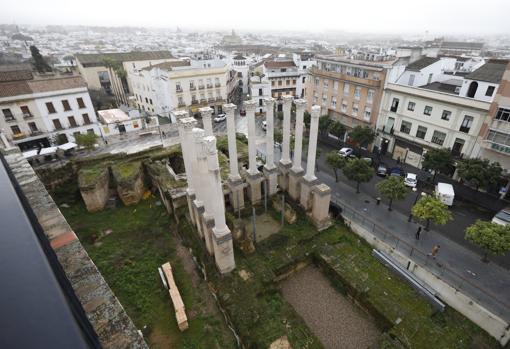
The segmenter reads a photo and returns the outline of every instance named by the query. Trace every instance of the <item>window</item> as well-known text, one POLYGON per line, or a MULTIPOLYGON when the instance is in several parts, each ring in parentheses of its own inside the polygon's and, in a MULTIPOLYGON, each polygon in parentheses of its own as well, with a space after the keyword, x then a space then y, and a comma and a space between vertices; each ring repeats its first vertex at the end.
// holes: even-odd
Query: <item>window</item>
POLYGON ((82 114, 82 116, 84 124, 86 124, 86 125, 91 123, 90 119, 88 114, 82 114))
POLYGON ((263 89, 259 88, 259 96, 262 96, 263 94, 263 89))
POLYGON ((435 130, 432 137, 431 142, 440 146, 442 146, 444 143, 446 136, 446 134, 435 130))
POLYGON ((263 106, 263 100, 261 99, 259 99, 259 105, 260 107, 263 106))
POLYGON ((348 112, 347 111, 347 102, 345 101, 342 102, 341 111, 344 113, 348 112))
POLYGON ((84 102, 82 98, 80 97, 81 98, 77 98, 77 102, 80 109, 83 108, 85 108, 86 107, 84 102))
POLYGON ((494 117, 498 120, 505 121, 509 121, 510 123, 510 109, 503 108, 499 108, 496 114, 496 117, 494 117))
POLYGON ((275 80, 271 81, 271 86, 273 86, 274 88, 275 84, 275 81, 273 81, 275 80))
POLYGON ((443 110, 441 118, 442 120, 446 120, 446 121, 450 120, 451 114, 451 112, 447 110, 443 110))
POLYGON ((410 74, 408 84, 409 86, 413 86, 414 84, 415 76, 414 74, 410 74))
POLYGON ((410 111, 414 111, 415 110, 415 106, 416 106, 415 102, 409 102, 408 104, 408 108, 406 108, 410 111))
POLYGON ((293 85, 296 85, 296 79, 293 79, 292 82, 293 85))
POLYGON ((361 91, 361 87, 356 87, 355 89, 354 96, 356 100, 359 100, 360 99, 361 91))
POLYGON ((495 86, 488 86, 488 87, 485 94, 487 96, 492 96, 494 92, 495 88, 495 86))
POLYGON ((430 116, 432 112, 432 107, 430 106, 425 106, 424 111, 424 115, 430 116))
POLYGON ((302 79, 302 83, 304 84, 306 79, 307 78, 303 76, 302 79))
POLYGON ((323 82, 323 87, 326 91, 329 87, 329 80, 325 79, 323 82))
POLYGON ((352 116, 357 116, 358 114, 359 107, 358 104, 354 103, 353 102, 352 109, 352 116))
POLYGON ((428 80, 427 79, 427 84, 430 84, 432 82, 433 74, 434 73, 429 73, 428 80))
MULTIPOLYGON (((180 82, 176 82, 176 91, 178 92, 182 92, 181 82, 180 84, 180 82)), ((147 101, 147 98, 146 99, 147 101)))
POLYGON ((337 99, 336 97, 332 97, 331 106, 333 109, 336 109, 337 99))
POLYGON ((282 82, 280 79, 278 82, 278 86, 282 86, 282 82))
POLYGON ((14 125, 12 127, 11 125, 11 130, 14 136, 15 135, 21 134, 21 131, 19 127, 20 126, 14 125))
POLYGON ((145 97, 145 102, 148 103, 149 103, 148 99, 149 98, 145 97))
POLYGON ((21 106, 20 108, 22 113, 25 118, 31 117, 33 116, 29 108, 27 107, 29 106, 21 106))
POLYGON ((64 111, 70 111, 71 109, 70 105, 68 101, 69 100, 63 100, 61 101, 64 109, 64 111))
POLYGON ((152 99, 149 99, 149 102, 152 106, 153 102, 152 99))
POLYGON ((315 85, 318 86, 320 82, 320 79, 319 78, 315 78, 315 85))
POLYGON ((61 124, 59 119, 54 119, 52 120, 54 127, 54 128, 58 130, 63 129, 62 125, 61 124))
POLYGON ((286 72, 286 68, 282 68, 281 67, 280 72, 286 72))
POLYGON ((327 101, 328 97, 327 99, 327 94, 323 94, 322 97, 322 103, 324 106, 327 105, 327 101))
POLYGON ((369 89, 367 93, 367 103, 372 103, 374 95, 374 90, 370 89, 369 89))
POLYGON ((338 85, 339 85, 338 81, 334 81, 333 86, 333 88, 335 91, 338 90, 338 85))
POLYGON ((289 86, 290 84, 290 80, 286 80, 286 86, 289 86))
POLYGON ((373 73, 373 79, 376 80, 380 80, 380 76, 379 73, 373 73))
POLYGON ((29 127, 31 132, 37 132, 38 130, 37 126, 35 122, 29 122, 28 125, 29 127))
POLYGON ((92 129, 87 129, 87 134, 94 134, 94 130, 92 129))
POLYGON ((69 116, 68 119, 70 126, 71 127, 76 127, 78 126, 74 117, 75 116, 69 116))
POLYGON ((184 105, 184 101, 182 96, 179 96, 178 99, 178 104, 179 106, 183 106, 184 105))
POLYGON ((189 81, 190 89, 195 89, 195 85, 194 80, 191 80, 189 81))
POLYGON ((396 112, 398 108, 399 103, 399 99, 397 98, 393 98, 390 110, 392 112, 396 112))
POLYGON ((14 116, 9 108, 5 108, 7 109, 2 109, 2 111, 6 121, 10 121, 15 120, 14 116))
POLYGON ((350 87, 348 83, 344 83, 344 91, 343 89, 344 96, 349 96, 350 92, 350 87))
POLYGON ((401 127, 400 128, 400 132, 404 133, 409 134, 411 129, 412 125, 411 123, 406 121, 402 121, 401 127))
POLYGON ((460 131, 465 133, 469 133, 471 127, 474 119, 472 116, 465 115, 464 119, 459 130, 460 131))
POLYGON ((365 121, 370 121, 371 113, 371 107, 367 107, 369 106, 365 107, 364 114, 363 116, 365 121))
POLYGON ((456 138, 454 144, 452 148, 452 155, 457 156, 458 156, 461 154, 463 146, 465 142, 463 139, 456 138))
POLYGON ((427 129, 427 128, 422 126, 418 126, 417 132, 416 133, 416 137, 419 138, 424 139, 426 135, 427 129))
POLYGON ((45 103, 49 114, 57 113, 56 112, 56 111, 52 102, 47 102, 45 103))

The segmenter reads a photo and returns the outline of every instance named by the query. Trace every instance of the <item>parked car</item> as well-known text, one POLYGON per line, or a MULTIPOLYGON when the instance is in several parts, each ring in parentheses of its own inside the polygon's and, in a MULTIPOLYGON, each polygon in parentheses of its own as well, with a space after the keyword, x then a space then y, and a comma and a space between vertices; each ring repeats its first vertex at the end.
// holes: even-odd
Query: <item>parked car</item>
POLYGON ((347 157, 351 155, 355 155, 352 153, 354 152, 352 148, 344 147, 339 150, 338 153, 340 156, 347 157))
POLYGON ((376 172, 378 176, 385 177, 387 175, 388 169, 385 163, 380 163, 377 168, 377 172, 376 172))
POLYGON ((510 207, 506 207, 498 212, 492 219, 492 222, 498 224, 505 226, 509 224, 510 224, 510 207))
POLYGON ((443 203, 448 206, 452 206, 453 204, 455 193, 452 185, 448 183, 442 183, 440 182, 436 185, 435 190, 435 196, 443 203))
POLYGON ((263 120, 265 121, 262 121, 262 129, 265 131, 267 131, 267 121, 263 120))
POLYGON ((226 120, 226 114, 224 113, 220 114, 217 114, 219 115, 214 118, 214 122, 218 123, 223 121, 226 120))
POLYGON ((404 177, 405 175, 403 169, 397 167, 390 169, 390 176, 397 176, 404 177))
POLYGON ((407 173, 407 174, 404 180, 404 184, 409 187, 414 188, 417 186, 417 175, 413 173, 407 173))
POLYGON ((240 112, 240 116, 245 116, 246 115, 246 111, 243 109, 241 109, 240 112))

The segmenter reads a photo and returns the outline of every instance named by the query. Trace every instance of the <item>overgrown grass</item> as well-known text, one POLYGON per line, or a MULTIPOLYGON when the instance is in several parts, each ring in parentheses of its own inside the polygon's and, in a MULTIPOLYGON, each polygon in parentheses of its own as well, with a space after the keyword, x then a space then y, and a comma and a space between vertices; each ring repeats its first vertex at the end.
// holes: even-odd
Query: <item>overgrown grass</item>
POLYGON ((155 198, 151 198, 134 206, 112 209, 92 214, 87 212, 72 185, 62 189, 55 195, 56 202, 69 204, 71 208, 60 208, 77 234, 89 254, 137 327, 142 330, 146 339, 152 348, 235 348, 235 342, 217 310, 206 302, 203 292, 208 292, 204 283, 199 287, 193 283, 191 277, 185 270, 180 258, 176 254, 176 238, 170 234, 171 222, 162 205, 157 207, 155 198), (175 279, 186 307, 190 328, 183 333, 178 330, 173 308, 168 293, 162 286, 157 267, 169 260, 172 265, 175 279))

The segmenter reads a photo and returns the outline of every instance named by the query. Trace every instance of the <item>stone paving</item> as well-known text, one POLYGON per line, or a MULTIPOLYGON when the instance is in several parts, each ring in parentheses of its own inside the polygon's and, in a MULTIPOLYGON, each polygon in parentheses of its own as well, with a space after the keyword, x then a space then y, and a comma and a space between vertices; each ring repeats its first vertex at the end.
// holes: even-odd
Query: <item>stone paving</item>
POLYGON ((315 266, 309 266, 282 282, 282 292, 284 297, 304 320, 308 326, 319 339, 326 349, 354 349, 367 348, 374 344, 381 333, 366 313, 365 313, 348 299, 336 291, 330 284, 328 279, 315 266))

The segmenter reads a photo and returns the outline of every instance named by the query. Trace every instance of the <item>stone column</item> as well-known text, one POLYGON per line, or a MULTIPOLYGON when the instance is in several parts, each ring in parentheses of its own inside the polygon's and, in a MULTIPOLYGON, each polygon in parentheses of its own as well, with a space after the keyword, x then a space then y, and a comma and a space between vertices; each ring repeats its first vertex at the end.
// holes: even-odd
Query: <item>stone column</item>
POLYGON ((209 107, 203 107, 198 109, 201 115, 206 136, 212 136, 213 134, 212 121, 212 115, 213 109, 209 107))
POLYGON ((278 172, 277 168, 274 163, 274 106, 275 102, 274 98, 266 98, 264 102, 266 109, 266 163, 263 170, 265 176, 267 181, 267 185, 268 195, 274 195, 277 191, 278 172))
MULTIPOLYGON (((187 182, 187 199, 190 218, 193 225, 196 225, 196 214, 195 209, 193 206, 193 202, 195 199, 195 188, 193 176, 192 162, 194 158, 192 146, 193 140, 191 133, 196 124, 196 119, 188 117, 188 111, 174 111, 174 116, 177 121, 182 154, 184 163, 187 182)), ((201 229, 199 231, 201 234, 201 229)))
POLYGON ((256 140, 255 117, 256 102, 254 100, 250 100, 244 102, 248 124, 248 140, 249 162, 247 181, 249 188, 248 192, 251 203, 254 204, 258 203, 261 199, 261 183, 263 179, 263 176, 257 168, 256 155, 256 140))
POLYGON ((294 200, 298 200, 300 197, 300 180, 304 173, 304 171, 301 165, 302 159, 302 150, 303 128, 304 110, 306 106, 306 101, 302 99, 297 99, 299 100, 295 100, 296 110, 295 130, 294 155, 292 168, 289 172, 289 181, 288 190, 289 194, 294 200))
POLYGON ((283 123, 283 132, 282 151, 281 158, 279 162, 280 175, 279 180, 279 185, 282 190, 288 190, 288 173, 292 164, 290 157, 290 140, 291 110, 293 97, 289 95, 286 95, 282 97, 283 99, 283 112, 284 116, 283 123))
POLYGON ((329 215, 329 208, 331 195, 331 191, 330 187, 325 184, 319 184, 314 186, 312 190, 313 199, 312 204, 312 210, 311 215, 312 221, 317 229, 320 231, 326 229, 331 225, 331 221, 329 215))
POLYGON ((228 180, 228 184, 230 191, 230 201, 234 210, 242 209, 244 206, 244 183, 239 173, 238 157, 237 152, 236 128, 235 121, 235 114, 236 104, 223 104, 223 110, 226 114, 227 120, 227 128, 228 146, 229 156, 230 172, 228 180))
POLYGON ((320 114, 320 106, 314 105, 311 110, 311 118, 309 139, 307 161, 306 173, 301 182, 301 186, 300 203, 302 207, 306 210, 310 210, 312 205, 311 196, 311 191, 313 186, 317 184, 317 179, 314 173, 315 171, 316 152, 317 148, 318 126, 320 114))
POLYGON ((202 229, 207 251, 211 255, 215 254, 212 241, 212 230, 214 226, 214 212, 215 200, 214 195, 208 175, 208 167, 207 154, 204 143, 205 131, 201 129, 196 128, 193 130, 194 142, 193 146, 196 156, 195 160, 196 164, 196 180, 200 187, 200 197, 202 201, 195 200, 195 204, 200 218, 197 222, 197 226, 202 229))
POLYGON ((213 136, 205 136, 203 140, 204 149, 207 156, 207 168, 208 172, 207 176, 214 203, 212 209, 214 220, 214 227, 212 230, 212 241, 216 265, 222 275, 235 269, 235 264, 232 235, 226 223, 225 214, 224 199, 218 159, 218 155, 216 145, 216 138, 213 136))

